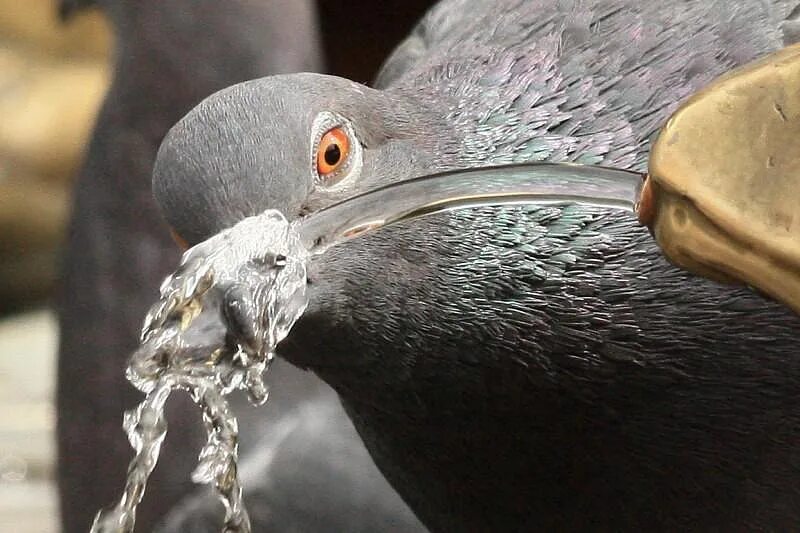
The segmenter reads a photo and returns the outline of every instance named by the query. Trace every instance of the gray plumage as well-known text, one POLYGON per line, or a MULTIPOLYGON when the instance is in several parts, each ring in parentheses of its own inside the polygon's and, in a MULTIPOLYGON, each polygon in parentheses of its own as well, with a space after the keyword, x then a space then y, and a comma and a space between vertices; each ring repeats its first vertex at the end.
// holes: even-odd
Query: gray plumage
MULTIPOLYGON (((598 530, 738 530, 794 528, 800 519, 800 420, 793 405, 800 389, 799 319, 787 309, 744 288, 723 287, 680 271, 666 262, 647 233, 629 214, 582 206, 528 207, 478 209, 415 220, 339 246, 313 262, 309 271, 311 306, 278 352, 293 363, 313 370, 336 389, 378 466, 429 528, 435 531, 598 530)), ((195 242, 264 208, 279 208, 293 218, 378 185, 450 168, 535 160, 571 161, 644 170, 651 137, 681 100, 724 71, 778 48, 794 38, 793 1, 515 0, 446 0, 433 9, 387 62, 374 89, 331 77, 299 75, 261 79, 229 88, 208 99, 173 128, 159 152, 153 187, 168 220, 184 236, 195 242), (333 112, 354 131, 362 148, 358 167, 336 187, 324 187, 312 168, 316 117, 333 112)))
MULTIPOLYGON (((353 439, 355 431, 331 390, 293 407, 284 402, 279 408, 267 409, 263 428, 252 427, 253 416, 243 419, 251 423, 241 432, 261 435, 242 458, 240 465, 246 503, 254 531, 287 533, 336 532, 359 533, 391 532, 408 533, 425 531, 417 519, 402 503, 394 492, 387 489, 386 481, 370 458, 366 450, 353 439)), ((224 510, 217 494, 204 489, 173 508, 155 533, 216 533, 221 530, 224 510)), ((280 395, 283 388, 278 382, 272 396, 280 395)))

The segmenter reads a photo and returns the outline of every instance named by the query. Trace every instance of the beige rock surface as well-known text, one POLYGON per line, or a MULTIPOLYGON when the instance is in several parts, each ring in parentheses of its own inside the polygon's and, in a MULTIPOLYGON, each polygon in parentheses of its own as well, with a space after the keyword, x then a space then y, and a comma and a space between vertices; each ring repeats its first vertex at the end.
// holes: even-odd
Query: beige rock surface
POLYGON ((0 531, 20 533, 48 533, 57 531, 57 493, 53 477, 55 456, 53 391, 57 340, 56 320, 51 311, 37 311, 0 321, 0 531))

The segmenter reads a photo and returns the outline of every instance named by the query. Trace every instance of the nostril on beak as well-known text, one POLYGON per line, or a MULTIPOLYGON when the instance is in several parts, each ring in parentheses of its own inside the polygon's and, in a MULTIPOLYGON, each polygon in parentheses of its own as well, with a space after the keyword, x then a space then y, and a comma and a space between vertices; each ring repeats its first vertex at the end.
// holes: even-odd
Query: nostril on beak
POLYGON ((190 247, 187 241, 180 236, 174 229, 170 228, 170 233, 173 240, 178 246, 182 251, 186 251, 190 247))

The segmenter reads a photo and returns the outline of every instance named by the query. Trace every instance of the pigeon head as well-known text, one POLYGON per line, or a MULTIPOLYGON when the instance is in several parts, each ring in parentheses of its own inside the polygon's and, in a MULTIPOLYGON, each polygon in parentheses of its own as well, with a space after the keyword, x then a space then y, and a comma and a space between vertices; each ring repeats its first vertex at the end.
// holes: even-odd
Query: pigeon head
POLYGON ((273 208, 293 218, 375 186, 393 177, 411 175, 423 164, 424 147, 417 142, 420 137, 419 122, 410 119, 412 103, 404 98, 389 97, 383 92, 337 77, 314 74, 293 74, 249 81, 225 89, 206 99, 172 128, 161 145, 154 170, 154 193, 168 221, 176 233, 189 244, 194 244, 248 216, 273 208))

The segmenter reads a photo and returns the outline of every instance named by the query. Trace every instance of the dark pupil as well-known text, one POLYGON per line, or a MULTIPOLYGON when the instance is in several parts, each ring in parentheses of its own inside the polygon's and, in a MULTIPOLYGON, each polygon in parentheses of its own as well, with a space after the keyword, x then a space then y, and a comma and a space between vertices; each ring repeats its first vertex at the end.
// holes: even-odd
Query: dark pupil
POLYGON ((338 144, 331 144, 326 148, 324 156, 325 161, 328 165, 333 166, 339 162, 341 158, 341 151, 338 144))

